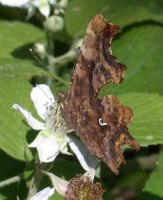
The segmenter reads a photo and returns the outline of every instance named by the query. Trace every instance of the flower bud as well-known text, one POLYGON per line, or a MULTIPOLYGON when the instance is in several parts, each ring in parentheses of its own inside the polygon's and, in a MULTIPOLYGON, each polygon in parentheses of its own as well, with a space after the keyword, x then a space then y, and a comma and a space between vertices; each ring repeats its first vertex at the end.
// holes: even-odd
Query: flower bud
POLYGON ((47 19, 44 24, 44 26, 45 30, 49 32, 49 31, 53 33, 55 33, 61 31, 62 31, 62 30, 64 26, 64 21, 62 17, 60 16, 52 16, 48 18, 47 19))

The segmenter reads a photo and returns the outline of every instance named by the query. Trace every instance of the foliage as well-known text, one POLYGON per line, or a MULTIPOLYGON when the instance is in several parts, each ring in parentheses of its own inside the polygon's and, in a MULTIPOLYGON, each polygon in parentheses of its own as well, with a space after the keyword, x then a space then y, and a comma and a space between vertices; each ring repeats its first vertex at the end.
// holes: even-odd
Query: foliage
MULTIPOLYGON (((104 199, 123 199, 129 199, 129 193, 136 199, 163 199, 162 185, 163 177, 162 167, 163 163, 163 154, 160 150, 163 143, 163 58, 163 4, 161 0, 150 1, 146 0, 133 1, 127 0, 88 0, 87 1, 77 0, 68 2, 65 12, 63 29, 56 33, 48 32, 44 25, 45 19, 38 14, 38 13, 28 21, 22 18, 24 10, 13 10, 11 21, 10 8, 0 5, 0 20, 0 109, 0 154, 1 164, 0 179, 1 181, 23 173, 24 178, 20 181, 19 185, 15 184, 1 188, 0 199, 16 199, 16 195, 23 200, 28 194, 28 188, 30 184, 31 177, 35 169, 34 163, 37 158, 34 151, 29 150, 27 146, 37 134, 30 129, 21 116, 11 107, 15 103, 22 105, 27 109, 33 111, 33 107, 29 96, 32 86, 38 83, 49 83, 54 93, 59 89, 66 90, 68 81, 73 67, 74 51, 77 49, 72 49, 77 38, 82 38, 89 20, 97 13, 102 13, 110 22, 120 25, 120 31, 113 43, 113 53, 121 63, 125 63, 127 69, 124 82, 119 85, 106 85, 101 92, 101 96, 110 93, 118 96, 124 104, 130 106, 133 110, 134 116, 130 131, 143 148, 140 152, 135 155, 130 150, 126 150, 127 164, 121 168, 120 175, 115 177, 106 167, 102 165, 102 173, 101 177, 106 191, 104 195, 104 199), (45 57, 40 57, 41 61, 45 67, 41 67, 40 64, 29 51, 37 43, 45 44, 46 48, 45 57), (66 53, 70 49, 69 54, 66 53), (154 165, 155 161, 158 165, 154 165)), ((72 177, 77 173, 82 172, 81 168, 73 161, 61 156, 55 162, 50 170, 66 178, 72 177), (72 168, 77 169, 72 175, 72 168), (60 164, 65 161, 67 164, 60 164)), ((48 180, 44 177, 40 187, 41 189, 47 184, 48 180)), ((50 199, 61 199, 60 195, 55 195, 50 199)), ((44 168, 48 168, 52 165, 48 164, 44 168)))

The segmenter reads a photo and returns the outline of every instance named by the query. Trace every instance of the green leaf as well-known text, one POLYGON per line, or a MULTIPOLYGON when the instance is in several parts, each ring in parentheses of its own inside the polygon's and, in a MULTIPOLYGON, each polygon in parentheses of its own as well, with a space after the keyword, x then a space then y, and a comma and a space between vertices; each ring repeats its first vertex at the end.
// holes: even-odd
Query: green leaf
POLYGON ((13 103, 17 103, 21 105, 25 108, 30 110, 30 108, 32 104, 30 101, 30 96, 29 96, 31 89, 31 85, 21 79, 16 78, 1 78, 0 81, 0 86, 1 84, 0 91, 1 98, 0 101, 0 114, 1 112, 0 121, 0 139, 1 137, 0 144, 0 148, 2 149, 8 154, 13 157, 17 159, 24 160, 29 159, 29 161, 32 157, 31 153, 28 149, 27 144, 27 139, 31 136, 28 134, 32 134, 33 133, 29 133, 30 127, 28 127, 26 123, 23 123, 23 119, 19 113, 12 108, 13 103))
POLYGON ((0 52, 0 78, 6 76, 11 76, 13 77, 22 76, 24 80, 24 78, 28 78, 29 79, 33 76, 37 75, 42 76, 40 75, 45 75, 45 71, 40 68, 36 67, 33 63, 34 59, 32 54, 30 53, 29 49, 32 48, 34 43, 37 42, 41 42, 45 37, 42 31, 32 25, 26 23, 16 22, 0 21, 0 47, 1 45, 0 52))
POLYGON ((149 193, 151 195, 156 195, 156 197, 159 197, 154 199, 162 199, 163 197, 163 190, 162 186, 163 180, 163 151, 162 151, 159 156, 159 158, 156 164, 156 169, 151 173, 149 178, 146 183, 144 190, 144 192, 149 193))
POLYGON ((1 95, 0 104, 0 120, 1 124, 0 129, 0 148, 4 150, 8 154, 14 158, 22 160, 31 159, 32 155, 27 146, 28 141, 26 140, 30 137, 29 134, 29 130, 31 130, 26 124, 22 122, 22 118, 19 113, 15 111, 12 107, 13 103, 18 103, 27 109, 31 107, 32 104, 29 97, 32 86, 28 82, 32 77, 37 76, 42 76, 47 74, 44 70, 38 67, 34 66, 33 62, 34 58, 29 51, 30 48, 32 48, 34 43, 44 40, 44 35, 42 31, 32 25, 26 23, 16 22, 0 21, 0 30, 1 28, 0 37, 0 86, 0 97, 1 95))
MULTIPOLYGON (((29 44, 33 44, 35 42, 39 42, 43 40, 44 38, 45 37, 43 32, 39 29, 30 24, 26 23, 19 22, 13 21, 0 21, 0 28, 1 30, 0 35, 1 39, 0 42, 0 46, 4 48, 1 48, 0 51, 0 57, 12 58, 15 51, 15 56, 20 56, 21 58, 23 54, 26 59, 27 53, 23 52, 20 51, 21 55, 16 54, 16 49, 17 51, 20 47, 23 48, 28 47, 29 44)), ((29 58, 30 54, 29 55, 27 58, 29 58)))
POLYGON ((137 199, 140 200, 162 200, 162 197, 158 197, 157 195, 153 195, 153 194, 147 192, 143 192, 139 198, 137 199))
POLYGON ((24 61, 16 60, 12 59, 12 60, 9 59, 5 61, 0 60, 0 78, 3 78, 4 76, 9 78, 9 77, 13 78, 22 77, 22 79, 30 80, 32 77, 37 76, 41 77, 46 76, 47 78, 48 74, 45 70, 44 70, 36 66, 29 61, 24 61))
POLYGON ((163 41, 162 37, 163 31, 163 27, 153 24, 146 24, 129 30, 121 35, 118 39, 113 42, 113 54, 117 55, 119 62, 127 64, 127 71, 125 74, 125 79, 121 88, 117 87, 119 93, 129 92, 154 93, 163 94, 162 84, 163 82, 162 78, 163 70, 162 66, 163 58, 162 56, 163 52, 163 47, 162 43, 163 41))
POLYGON ((55 193, 51 198, 50 196, 50 200, 64 200, 64 198, 57 193, 55 193))
POLYGON ((121 27, 129 25, 133 23, 141 22, 145 20, 155 20, 162 23, 163 21, 162 4, 156 1, 154 2, 150 2, 146 0, 142 1, 140 1, 132 0, 134 1, 126 0, 117 1, 113 0, 99 0, 101 1, 93 0, 89 0, 85 1, 75 0, 76 1, 71 1, 68 7, 65 17, 65 23, 67 30, 70 35, 74 37, 83 35, 88 24, 90 19, 96 14, 99 13, 103 14, 106 18, 107 19, 112 22, 121 26, 121 27))
POLYGON ((157 94, 137 93, 125 93, 127 94, 120 95, 121 102, 126 105, 132 108, 134 115, 131 125, 129 126, 132 136, 135 137, 138 142, 143 146, 145 146, 153 144, 158 144, 163 143, 163 97, 157 94))

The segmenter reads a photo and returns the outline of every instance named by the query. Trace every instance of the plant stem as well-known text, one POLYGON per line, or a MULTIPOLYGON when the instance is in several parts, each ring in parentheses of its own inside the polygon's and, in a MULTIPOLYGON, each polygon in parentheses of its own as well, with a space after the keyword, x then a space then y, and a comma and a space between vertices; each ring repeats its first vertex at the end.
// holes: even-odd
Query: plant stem
POLYGON ((16 176, 15 176, 8 179, 0 182, 0 188, 2 188, 6 186, 10 185, 17 182, 21 182, 20 181, 23 177, 23 175, 21 174, 16 176))
POLYGON ((62 66, 67 63, 71 61, 73 61, 76 56, 76 50, 72 49, 71 48, 68 52, 63 55, 56 57, 51 58, 51 62, 49 64, 48 68, 50 68, 54 66, 54 65, 61 66, 62 66))

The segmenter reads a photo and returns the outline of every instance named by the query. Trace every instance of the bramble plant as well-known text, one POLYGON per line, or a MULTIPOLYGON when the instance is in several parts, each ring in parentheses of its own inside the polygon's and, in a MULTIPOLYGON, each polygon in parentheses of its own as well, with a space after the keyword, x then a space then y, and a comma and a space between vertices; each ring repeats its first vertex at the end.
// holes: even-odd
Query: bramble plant
POLYGON ((45 200, 50 199, 58 200, 63 199, 69 200, 74 199, 94 199, 98 200, 102 199, 125 200, 133 199, 144 200, 148 199, 157 200, 163 199, 162 183, 163 179, 163 153, 162 149, 163 139, 163 72, 162 68, 163 62, 163 14, 162 10, 163 4, 161 0, 152 1, 142 0, 137 1, 123 0, 89 0, 85 1, 79 0, 74 1, 64 0, 24 0, 16 1, 0 0, 0 85, 0 114, 1 123, 0 128, 0 161, 1 165, 0 174, 0 199, 4 200, 11 199, 45 200), (113 55, 116 55, 119 61, 127 66, 124 82, 118 86, 116 84, 106 85, 100 93, 100 97, 109 94, 116 95, 124 105, 131 107, 133 111, 133 118, 129 129, 131 134, 141 146, 140 152, 136 153, 129 149, 125 149, 126 164, 120 167, 120 174, 116 176, 102 163, 89 153, 79 138, 73 134, 73 130, 67 130, 57 99, 57 90, 67 90, 78 49, 81 44, 87 26, 91 18, 97 13, 101 13, 109 21, 120 26, 120 31, 112 44, 113 55))

